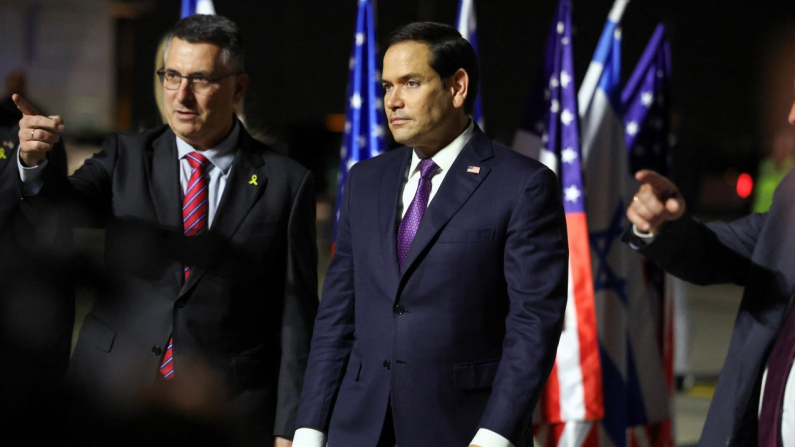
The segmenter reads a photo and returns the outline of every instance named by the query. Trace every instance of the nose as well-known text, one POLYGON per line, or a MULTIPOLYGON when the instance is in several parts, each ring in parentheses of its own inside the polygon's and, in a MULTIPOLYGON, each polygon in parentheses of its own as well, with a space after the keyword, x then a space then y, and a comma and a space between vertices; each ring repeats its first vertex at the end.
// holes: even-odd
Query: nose
POLYGON ((794 102, 791 108, 788 118, 788 120, 790 124, 795 126, 795 102, 794 102))
POLYGON ((400 88, 394 87, 386 93, 384 103, 386 108, 393 111, 405 107, 398 89, 400 88))
POLYGON ((178 101, 182 103, 190 100, 193 96, 193 92, 189 85, 189 80, 186 78, 181 78, 179 87, 177 90, 176 94, 178 101))

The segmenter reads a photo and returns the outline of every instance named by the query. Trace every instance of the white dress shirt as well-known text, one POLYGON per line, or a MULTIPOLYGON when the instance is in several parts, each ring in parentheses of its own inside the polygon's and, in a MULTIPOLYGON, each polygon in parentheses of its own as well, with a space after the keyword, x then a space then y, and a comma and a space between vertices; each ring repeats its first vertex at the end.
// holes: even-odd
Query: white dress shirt
MULTIPOLYGON (((463 148, 472 136, 474 125, 471 121, 463 133, 433 156, 431 158, 438 167, 431 180, 431 189, 429 197, 429 206, 440 187, 448 171, 463 148)), ((403 217, 415 195, 419 184, 420 174, 419 164, 422 158, 426 158, 415 149, 413 152, 411 162, 404 176, 401 198, 398 204, 399 215, 403 217)), ((293 447, 325 447, 327 442, 327 434, 311 428, 305 427, 296 430, 293 442, 293 447)), ((512 443, 502 436, 488 429, 480 428, 470 444, 486 447, 515 447, 512 443)))
MULTIPOLYGON (((207 158, 210 163, 205 169, 204 175, 207 179, 208 201, 208 217, 207 228, 211 228, 217 208, 220 202, 234 160, 240 129, 240 125, 235 118, 233 127, 228 136, 215 147, 202 151, 201 154, 207 158)), ((186 156, 196 150, 189 144, 177 136, 176 141, 180 166, 180 180, 183 196, 188 185, 192 169, 186 156)))
MULTIPOLYGON (((795 367, 791 367, 785 387, 782 412, 781 429, 782 447, 795 447, 795 367)), ((652 233, 643 233, 638 228, 633 225, 633 233, 638 239, 631 241, 629 245, 634 249, 638 250, 653 242, 655 239, 656 235, 652 233)), ((758 418, 761 413, 763 399, 767 376, 768 371, 766 366, 763 375, 758 410, 758 418)))
MULTIPOLYGON (((235 118, 231 132, 216 146, 201 152, 211 163, 205 168, 205 175, 207 179, 208 193, 208 229, 212 224, 215 212, 220 202, 232 165, 235 156, 240 130, 240 125, 235 118)), ((23 185, 23 191, 25 195, 37 195, 44 183, 42 177, 43 171, 47 164, 47 158, 36 166, 26 167, 22 165, 21 160, 17 157, 18 168, 23 185)), ((179 162, 181 190, 183 194, 188 185, 192 168, 187 160, 186 154, 196 151, 191 145, 177 136, 176 141, 179 162)))

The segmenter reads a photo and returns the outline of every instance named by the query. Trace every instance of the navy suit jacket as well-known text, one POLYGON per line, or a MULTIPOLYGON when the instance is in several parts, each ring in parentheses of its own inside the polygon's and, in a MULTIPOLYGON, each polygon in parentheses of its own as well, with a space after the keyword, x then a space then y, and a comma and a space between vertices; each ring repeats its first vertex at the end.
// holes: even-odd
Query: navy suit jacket
POLYGON ((703 447, 746 446, 757 444, 757 416, 762 375, 766 365, 766 359, 784 322, 795 283, 795 177, 791 173, 778 185, 769 213, 754 214, 731 223, 717 222, 704 225, 687 216, 671 223, 659 234, 653 243, 641 250, 642 254, 658 262, 663 269, 687 281, 702 285, 722 283, 733 283, 745 287, 728 352, 708 414, 699 445, 703 447))
POLYGON ((296 425, 328 432, 329 447, 376 446, 390 400, 398 445, 421 446, 467 446, 479 428, 487 428, 511 440, 517 446, 532 445, 530 430, 531 414, 552 367, 561 330, 567 290, 568 256, 566 226, 557 177, 541 164, 490 140, 478 128, 457 158, 425 212, 400 274, 396 249, 396 235, 401 216, 396 212, 412 150, 406 146, 354 165, 345 185, 339 220, 336 250, 327 273, 296 425), (469 165, 480 167, 480 173, 467 173, 469 165))

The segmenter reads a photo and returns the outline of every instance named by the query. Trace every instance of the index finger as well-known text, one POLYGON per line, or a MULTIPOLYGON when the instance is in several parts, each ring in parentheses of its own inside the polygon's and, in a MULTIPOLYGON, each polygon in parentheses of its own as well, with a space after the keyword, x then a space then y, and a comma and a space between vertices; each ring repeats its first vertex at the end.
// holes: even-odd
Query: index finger
POLYGON ((18 109, 25 115, 41 115, 41 112, 40 112, 19 94, 13 94, 12 98, 18 109))
POLYGON ((642 183, 649 184, 654 191, 658 193, 668 193, 675 189, 674 184, 664 176, 652 170, 640 170, 635 175, 636 180, 642 183))

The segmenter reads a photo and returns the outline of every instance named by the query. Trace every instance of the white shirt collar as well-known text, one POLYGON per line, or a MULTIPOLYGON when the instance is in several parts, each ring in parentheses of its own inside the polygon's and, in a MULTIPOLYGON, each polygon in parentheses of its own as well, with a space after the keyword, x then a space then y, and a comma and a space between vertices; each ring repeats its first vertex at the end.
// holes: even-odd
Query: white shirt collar
MULTIPOLYGON (((219 169, 226 175, 231 167, 234 158, 240 131, 240 126, 237 119, 234 119, 233 126, 229 134, 216 146, 201 152, 213 165, 219 169)), ((195 152, 195 148, 178 136, 176 138, 179 159, 182 160, 188 153, 195 152)))
MULTIPOLYGON (((431 158, 439 168, 438 172, 444 172, 448 171, 459 154, 472 136, 474 127, 474 123, 471 119, 469 124, 465 130, 455 139, 450 144, 443 148, 433 156, 431 158)), ((415 148, 412 152, 412 159, 409 167, 409 171, 408 179, 414 175, 419 172, 418 166, 421 160, 415 148)))

